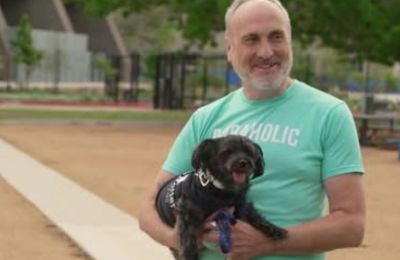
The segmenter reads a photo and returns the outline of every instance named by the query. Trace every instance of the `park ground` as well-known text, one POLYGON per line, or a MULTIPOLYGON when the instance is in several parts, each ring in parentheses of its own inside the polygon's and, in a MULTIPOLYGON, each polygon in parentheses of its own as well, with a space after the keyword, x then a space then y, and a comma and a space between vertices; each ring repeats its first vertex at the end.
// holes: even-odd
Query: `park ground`
MULTIPOLYGON (((44 164, 54 169, 115 206, 133 216, 137 216, 142 201, 181 126, 177 124, 107 124, 61 123, 9 122, 0 124, 0 137, 44 164)), ((395 151, 390 151, 364 147, 362 151, 367 172, 364 180, 367 198, 368 220, 365 240, 360 248, 333 251, 329 255, 329 260, 373 260, 378 259, 397 260, 400 255, 400 246, 397 241, 397 236, 400 232, 400 205, 398 201, 400 194, 400 164, 395 151)), ((64 260, 89 259, 86 255, 78 248, 36 209, 0 177, 0 260, 64 260)))

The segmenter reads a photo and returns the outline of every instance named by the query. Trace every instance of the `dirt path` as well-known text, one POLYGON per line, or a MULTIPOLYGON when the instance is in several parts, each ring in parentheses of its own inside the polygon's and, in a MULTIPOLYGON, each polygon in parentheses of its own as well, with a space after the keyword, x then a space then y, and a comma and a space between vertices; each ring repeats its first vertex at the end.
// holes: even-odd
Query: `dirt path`
MULTIPOLYGON (((136 215, 146 190, 156 174, 179 127, 162 127, 158 126, 136 127, 123 126, 119 127, 78 125, 41 125, 19 124, 0 124, 0 137, 18 147, 25 152, 95 193, 109 202, 132 215, 136 215)), ((33 259, 41 260, 86 259, 77 248, 72 247, 70 243, 30 204, 26 201, 0 178, 0 208, 0 260, 18 260, 33 259)))
MULTIPOLYGON (((14 124, 0 124, 0 137, 18 147, 40 161, 63 174, 129 214, 136 216, 148 186, 152 182, 180 127, 168 125, 149 125, 145 126, 135 125, 128 126, 88 125, 14 124)), ((363 248, 347 250, 338 250, 330 254, 329 260, 373 260, 378 259, 397 260, 400 253, 400 247, 397 243, 397 235, 400 231, 398 220, 400 213, 400 205, 397 200, 400 195, 400 191, 397 187, 400 182, 400 162, 396 161, 396 153, 372 149, 363 149, 368 174, 365 179, 368 201, 368 230, 363 248)), ((0 214, 0 260, 29 259, 47 260, 54 259, 85 259, 84 255, 76 248, 35 209, 0 178, 0 206, 2 210, 0 214)))

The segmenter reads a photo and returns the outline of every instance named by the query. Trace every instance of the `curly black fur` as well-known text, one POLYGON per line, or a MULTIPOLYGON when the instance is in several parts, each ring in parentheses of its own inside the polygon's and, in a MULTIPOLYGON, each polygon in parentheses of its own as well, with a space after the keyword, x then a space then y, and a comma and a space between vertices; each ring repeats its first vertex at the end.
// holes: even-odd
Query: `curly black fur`
POLYGON ((264 170, 263 154, 261 148, 246 137, 234 135, 213 139, 207 139, 200 143, 192 155, 192 165, 196 174, 190 174, 174 178, 161 188, 156 199, 156 205, 158 213, 163 221, 172 227, 177 223, 180 236, 180 252, 173 252, 176 259, 187 260, 199 260, 199 251, 197 239, 206 218, 218 210, 228 207, 235 207, 234 218, 245 221, 262 231, 265 235, 274 240, 285 239, 287 231, 274 225, 266 220, 256 211, 251 203, 246 202, 246 193, 249 187, 249 178, 255 178, 263 174, 264 170), (206 185, 202 184, 199 176, 199 172, 208 173, 218 182, 223 185, 223 188, 219 187, 211 182, 206 185))

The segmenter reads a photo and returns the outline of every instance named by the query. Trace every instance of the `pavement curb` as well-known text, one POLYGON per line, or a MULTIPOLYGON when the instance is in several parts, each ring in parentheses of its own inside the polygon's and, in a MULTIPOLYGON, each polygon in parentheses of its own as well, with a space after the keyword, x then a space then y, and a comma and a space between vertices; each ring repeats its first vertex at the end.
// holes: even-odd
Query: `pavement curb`
POLYGON ((139 229, 137 219, 123 212, 57 172, 40 163, 1 139, 0 140, 0 175, 12 186, 41 211, 85 252, 95 259, 103 260, 162 259, 172 259, 169 250, 156 243, 139 229))

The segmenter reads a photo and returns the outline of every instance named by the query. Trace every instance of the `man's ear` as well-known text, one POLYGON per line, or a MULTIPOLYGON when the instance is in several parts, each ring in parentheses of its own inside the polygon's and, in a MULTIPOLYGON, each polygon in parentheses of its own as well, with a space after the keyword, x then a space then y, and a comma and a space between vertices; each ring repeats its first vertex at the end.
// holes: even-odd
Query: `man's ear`
POLYGON ((217 143, 215 140, 211 139, 205 139, 199 144, 193 152, 192 157, 192 165, 195 170, 204 169, 209 165, 210 160, 215 153, 217 148, 217 143))
POLYGON ((224 43, 225 50, 227 58, 227 60, 230 64, 232 61, 230 52, 231 52, 232 45, 231 47, 231 40, 229 39, 228 32, 225 32, 224 43))

